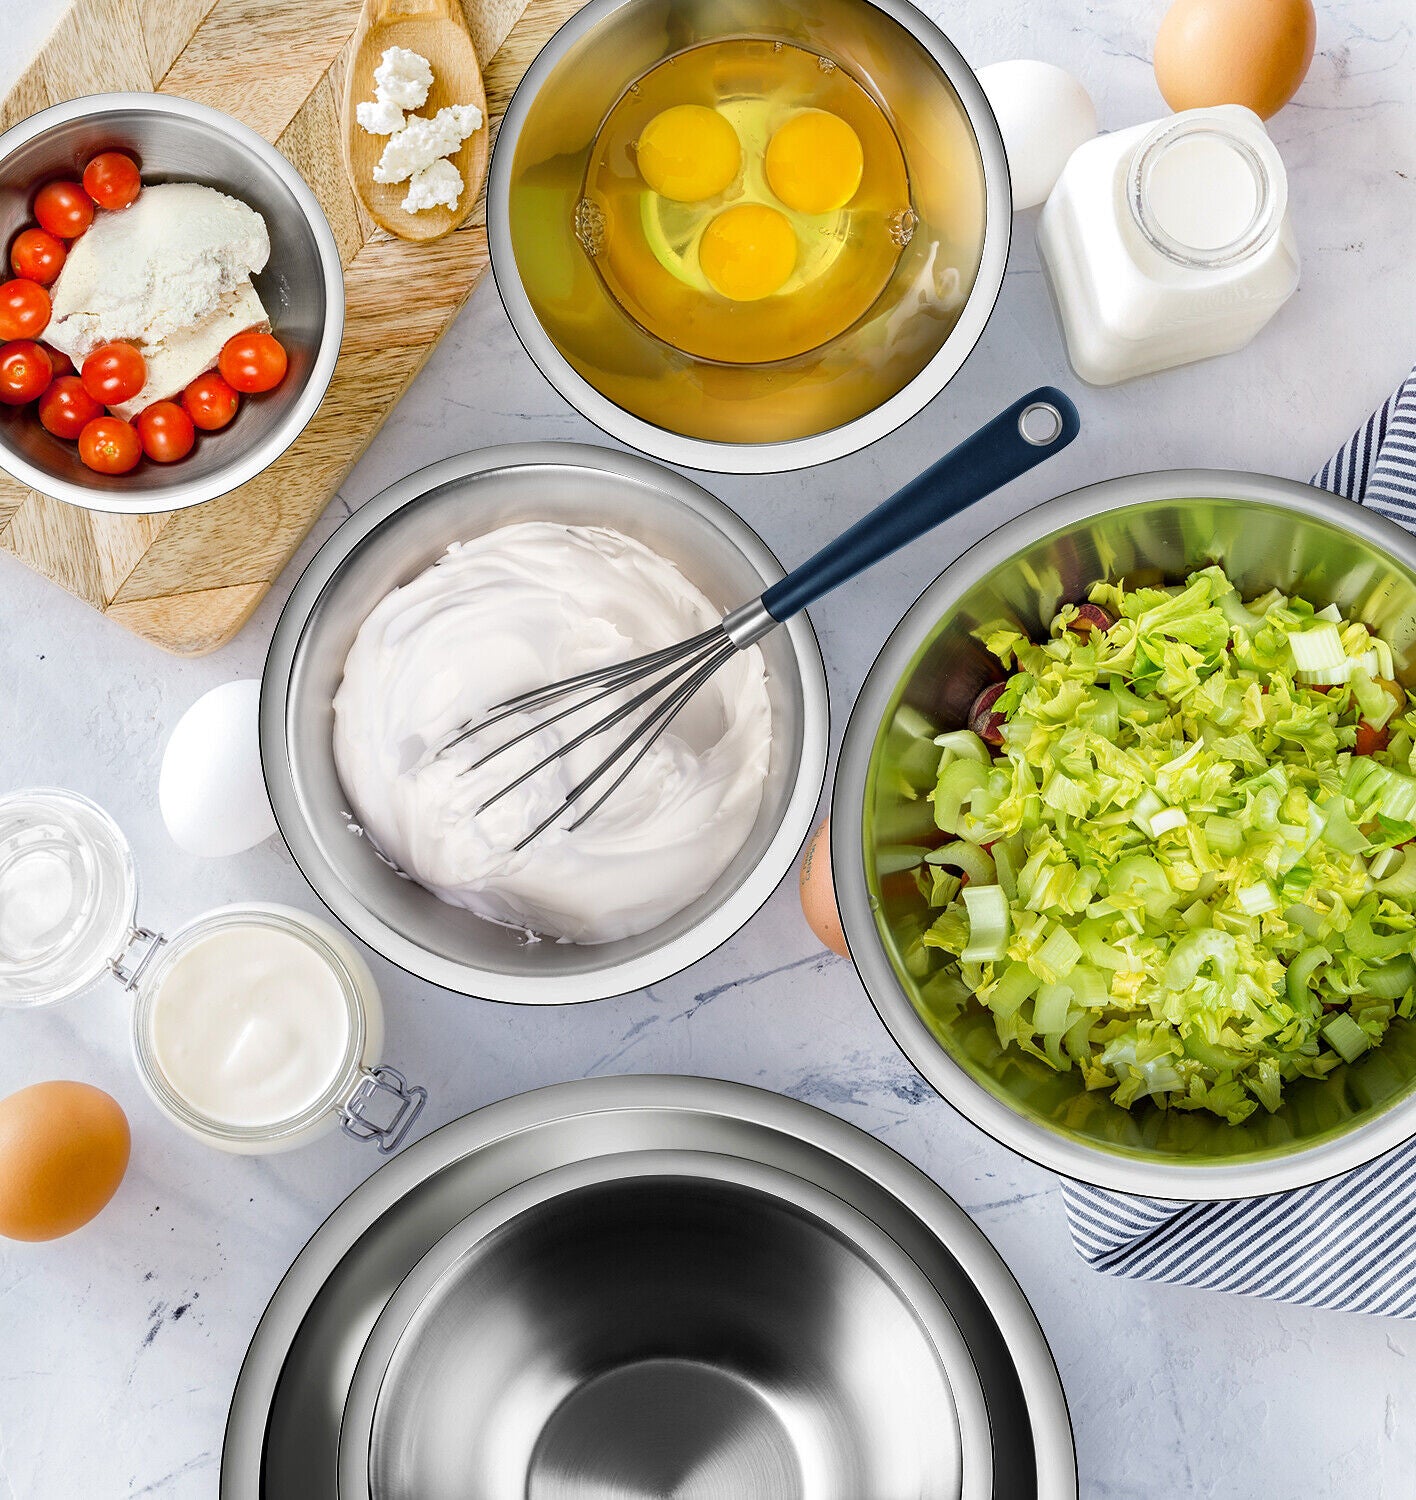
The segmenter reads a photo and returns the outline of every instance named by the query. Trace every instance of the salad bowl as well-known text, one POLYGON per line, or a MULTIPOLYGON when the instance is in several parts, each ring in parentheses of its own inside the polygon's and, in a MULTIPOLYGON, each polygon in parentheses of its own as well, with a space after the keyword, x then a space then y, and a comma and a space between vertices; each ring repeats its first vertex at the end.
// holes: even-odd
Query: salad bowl
POLYGON ((1056 499, 999 528, 945 570, 904 616, 869 672, 845 735, 833 797, 831 865, 846 941, 876 1008, 909 1059, 951 1105, 1010 1148, 1065 1175, 1114 1190, 1180 1200, 1246 1197, 1301 1187, 1356 1167, 1416 1135, 1416 1022, 1397 1019, 1381 1044, 1323 1078, 1288 1083, 1277 1111, 1258 1109, 1239 1125, 1198 1111, 1121 1108, 1104 1091, 1088 1092, 1076 1070, 1061 1072, 998 1041, 992 1015, 973 1000, 948 1020, 931 1008, 903 955, 927 908, 912 882, 892 880, 881 850, 907 841, 930 806, 906 793, 898 762, 911 714, 947 730, 965 725, 975 696, 997 676, 997 665, 973 632, 1002 619, 1038 640, 1062 603, 1082 601, 1092 583, 1124 577, 1174 583, 1210 563, 1220 564, 1245 599, 1275 588, 1364 622, 1391 647, 1397 679, 1416 688, 1416 540, 1392 523, 1346 500, 1297 482, 1240 473, 1191 469, 1108 480, 1056 499))

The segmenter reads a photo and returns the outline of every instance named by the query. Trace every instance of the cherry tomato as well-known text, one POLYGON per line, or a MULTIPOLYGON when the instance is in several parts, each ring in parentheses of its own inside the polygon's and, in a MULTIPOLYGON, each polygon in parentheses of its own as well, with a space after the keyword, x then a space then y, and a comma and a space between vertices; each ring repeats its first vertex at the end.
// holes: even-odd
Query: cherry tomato
POLYGON ((46 390, 52 378, 52 367, 43 349, 33 341, 16 341, 0 346, 0 402, 9 405, 21 405, 36 399, 46 390))
POLYGON ((242 394, 269 391, 281 382, 287 370, 287 357, 284 348, 274 336, 266 333, 246 332, 229 339, 223 347, 218 362, 220 373, 229 385, 242 394))
POLYGON ((92 223, 94 212, 93 201, 78 183, 63 180, 48 183, 40 189, 34 202, 34 215, 43 229, 63 240, 74 240, 81 236, 92 223))
POLYGON ((146 366, 142 355, 136 347, 126 342, 116 341, 98 347, 84 360, 81 372, 83 382, 90 395, 106 406, 112 406, 137 396, 146 381, 146 366))
POLYGON ((66 354, 54 348, 48 343, 41 342, 41 346, 50 360, 55 378, 76 373, 72 359, 66 354))
POLYGON ((130 205, 137 197, 141 188, 141 180, 137 166, 131 157, 122 152, 108 150, 91 159, 85 168, 82 181, 84 189, 97 205, 108 210, 119 210, 130 205))
POLYGON ((181 403, 195 426, 203 430, 218 430, 230 422, 238 409, 239 398, 236 392, 218 372, 210 371, 199 376, 186 387, 181 396, 181 403))
POLYGON ((194 425, 188 413, 175 402, 163 399, 148 407, 138 416, 136 425, 143 449, 149 458, 162 463, 170 463, 184 458, 192 449, 195 439, 194 425))
POLYGON ((1354 753, 1360 756, 1369 756, 1386 749, 1389 743, 1390 735, 1386 727, 1376 728, 1364 719, 1358 722, 1354 753))
POLYGON ((79 439, 79 453, 84 464, 97 472, 116 475, 126 473, 136 466, 142 455, 142 444, 137 432, 129 423, 113 416, 100 416, 89 421, 81 431, 79 439))
POLYGON ((0 284, 0 339, 34 339, 48 324, 51 311, 50 296, 44 287, 31 280, 16 278, 0 284))
POLYGON ((51 285, 60 273, 67 255, 63 240, 40 228, 30 227, 20 233, 11 246, 10 263, 16 275, 45 286, 51 285))
POLYGON ((63 439, 76 440, 89 422, 103 415, 103 407, 90 396, 77 376, 70 374, 57 377, 39 398, 38 413, 41 424, 52 434, 63 439))

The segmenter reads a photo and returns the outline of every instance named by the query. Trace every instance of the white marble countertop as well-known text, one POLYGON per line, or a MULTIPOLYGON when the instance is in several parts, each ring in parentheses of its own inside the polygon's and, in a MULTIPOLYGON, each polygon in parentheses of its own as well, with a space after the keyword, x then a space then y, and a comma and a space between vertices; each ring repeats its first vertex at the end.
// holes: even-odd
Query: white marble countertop
MULTIPOLYGON (((387 1000, 389 1060, 432 1089, 426 1129, 514 1091, 584 1075, 670 1070, 743 1080, 811 1101, 875 1134, 924 1168, 971 1213, 1011 1264, 1052 1343, 1073 1412, 1084 1496, 1399 1497, 1416 1493, 1416 1328, 1400 1323, 1114 1281, 1087 1270, 1070 1249, 1056 1180, 992 1142, 940 1101, 895 1050, 848 962, 822 955, 804 924, 791 879, 732 942, 675 979, 627 998, 558 1010, 517 1009, 457 997, 372 960, 387 1000)), ((1416 127, 1413 17, 1408 0, 1335 0, 1321 7, 1319 54, 1299 99, 1273 123, 1290 171, 1304 270, 1300 293, 1247 352, 1102 393, 1070 377, 1036 260, 1032 214, 1020 216, 1008 279, 991 324, 960 375, 928 410, 872 450, 816 471, 775 478, 708 480, 787 559, 797 559, 903 482, 1025 387, 1054 380, 1077 393, 1084 435, 1065 455, 813 612, 829 666, 837 735, 867 667, 908 600, 966 545, 1007 517, 1073 485, 1142 468, 1217 464, 1306 477, 1416 358, 1416 127)), ((61 1243, 0 1247, 0 1500, 214 1496, 227 1403, 250 1333, 282 1273, 316 1226, 376 1162, 338 1134, 285 1158, 228 1159, 180 1135, 148 1103, 130 1066, 125 1013, 116 993, 97 992, 47 1011, 0 1017, 0 1095, 45 1077, 85 1078, 113 1092, 132 1119, 133 1161, 119 1196, 94 1225, 61 1243)), ((222 863, 184 857, 165 836, 154 798, 161 747, 180 713, 210 685, 256 674, 296 564, 234 645, 201 661, 166 658, 0 555, 0 790, 35 783, 71 785, 108 806, 130 836, 142 872, 144 921, 172 926, 219 902, 263 897, 317 910, 317 902, 277 841, 222 863)), ((488 279, 471 301, 305 546, 303 560, 350 510, 411 469, 472 447, 531 438, 604 441, 546 385, 518 345, 488 279)), ((1147 61, 1159 0, 929 0, 928 6, 976 66, 1013 56, 1041 56, 1075 70, 1095 93, 1106 129, 1157 117, 1162 108, 1147 61)))

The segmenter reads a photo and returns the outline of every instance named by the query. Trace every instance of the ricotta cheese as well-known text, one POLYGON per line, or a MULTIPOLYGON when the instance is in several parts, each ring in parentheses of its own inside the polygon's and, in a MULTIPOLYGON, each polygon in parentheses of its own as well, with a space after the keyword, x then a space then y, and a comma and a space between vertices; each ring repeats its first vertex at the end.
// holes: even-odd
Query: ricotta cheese
POLYGON ((269 235, 262 216, 241 201, 198 183, 178 183, 148 185, 131 206, 116 212, 99 211, 88 231, 72 245, 52 292, 52 315, 44 339, 79 364, 100 344, 116 340, 135 343, 148 359, 170 336, 201 324, 269 261, 269 235))
POLYGON ((409 180, 409 190, 401 205, 406 212, 414 213, 438 206, 455 209, 463 189, 463 179, 457 167, 448 159, 440 159, 415 172, 409 180))
POLYGON ((443 108, 430 118, 409 116, 403 128, 391 136, 373 172, 374 181, 380 183, 397 183, 407 180, 415 173, 456 152, 464 139, 480 127, 482 116, 477 106, 456 105, 443 108))
POLYGON ((394 104, 380 100, 359 103, 356 107, 356 121, 367 134, 389 136, 403 128, 405 121, 404 111, 394 104))
POLYGON ((390 105, 405 111, 420 108, 426 101, 433 79, 433 74, 428 60, 412 50, 395 46, 384 50, 380 64, 374 73, 377 103, 384 105, 390 105))
POLYGON ((249 329, 270 330, 269 318, 257 292, 247 279, 230 291, 207 317, 190 328, 171 333, 160 343, 145 349, 146 381, 138 396, 110 408, 117 416, 130 421, 154 402, 172 398, 200 374, 215 367, 223 345, 230 338, 249 329))

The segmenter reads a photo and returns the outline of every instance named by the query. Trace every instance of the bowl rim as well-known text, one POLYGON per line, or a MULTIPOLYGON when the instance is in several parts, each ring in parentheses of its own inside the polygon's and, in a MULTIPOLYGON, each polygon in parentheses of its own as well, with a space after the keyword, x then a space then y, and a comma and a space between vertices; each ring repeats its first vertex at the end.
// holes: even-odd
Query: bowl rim
POLYGON ((697 1147, 640 1148, 562 1163, 506 1188, 457 1222, 425 1251, 383 1306, 357 1358, 340 1426, 339 1487, 353 1495, 371 1494, 372 1443, 385 1391, 407 1335, 430 1301, 454 1278, 463 1262, 480 1251, 495 1236, 556 1199, 585 1190, 658 1182, 699 1182, 744 1189, 801 1214, 840 1241, 870 1267, 912 1317, 946 1387, 950 1410, 939 1415, 949 1429, 954 1468, 950 1491, 957 1500, 986 1500, 993 1492, 993 1466, 984 1393, 967 1344, 942 1294, 905 1250, 873 1219, 830 1189, 775 1165, 697 1147))
POLYGON ((154 499, 141 490, 130 500, 59 479, 0 444, 0 469, 40 493, 87 510, 126 515, 165 514, 195 506, 230 492, 272 465, 289 449, 312 419, 327 393, 341 346, 345 317, 344 277, 337 243, 317 197, 287 157, 245 124, 225 112, 183 97, 133 91, 92 94, 49 106, 0 134, 0 165, 16 150, 56 127, 81 118, 122 110, 204 123, 218 129, 275 173, 295 198, 315 240, 326 298, 326 315, 319 345, 305 387, 264 442, 252 447, 204 480, 171 486, 154 499))
POLYGON ((1101 515, 1189 497, 1248 501, 1290 510, 1343 527, 1416 572, 1416 537, 1365 506, 1305 483, 1247 471, 1196 468, 1144 472, 1100 481, 1032 507, 975 543, 926 587, 893 630, 869 670, 846 727, 833 786, 831 830, 831 865, 847 947, 871 1002, 906 1059, 956 1112, 1010 1150, 1069 1179, 1115 1192, 1192 1202, 1260 1196, 1310 1186, 1366 1164, 1416 1135, 1416 1090, 1334 1137, 1272 1159, 1188 1166, 1106 1151, 1066 1137, 1030 1119, 974 1079, 944 1049, 914 1009, 876 935, 865 868, 862 822, 868 770, 877 734, 905 669, 945 611, 968 590, 1027 545, 1101 515))
POLYGON ((444 958, 413 943, 358 900, 326 862, 302 814, 289 759, 286 732, 290 680, 301 651, 310 616, 332 576, 386 519, 448 484, 501 469, 532 466, 589 469, 651 487, 666 501, 693 512, 714 526, 737 549, 766 585, 785 575, 780 563, 753 527, 731 507, 689 479, 646 458, 588 444, 547 442, 492 446, 445 459, 400 479, 357 509, 321 547, 297 581, 277 621, 265 662, 260 701, 260 746, 264 777, 282 839, 312 890, 339 921, 376 952, 406 972, 469 997, 511 1004, 568 1005, 615 997, 670 978, 722 945, 753 917, 792 868, 810 832, 825 785, 830 728, 829 698, 824 662, 816 634, 804 611, 785 624, 800 678, 802 697, 802 746, 781 818, 759 861, 719 906, 677 937, 634 958, 571 976, 511 975, 444 958))
POLYGON ((943 31, 910 0, 860 0, 870 8, 881 11, 917 40, 943 72, 958 97, 977 143, 984 173, 984 234, 979 265, 961 315, 935 355, 905 386, 866 413, 825 431, 785 441, 742 443, 687 437, 643 420, 600 393, 560 353, 536 315, 516 265, 507 210, 513 155, 528 113, 548 74, 560 63, 566 50, 614 12, 635 0, 591 0, 553 32, 518 83, 499 126, 489 168, 486 193, 489 263, 496 288, 521 346, 554 389, 600 430, 658 460, 715 473, 770 473, 811 467, 850 455, 883 438, 926 407, 943 390, 976 347, 1001 294, 1013 229, 1011 177, 999 125, 977 75, 943 31))
MULTIPOLYGON (((842 1172, 870 1180, 893 1199, 952 1259, 985 1306, 1017 1378, 1035 1459, 1039 1500, 1078 1500, 1077 1456, 1068 1405, 1058 1366, 1032 1305, 990 1238, 944 1189, 890 1145, 821 1107, 740 1082, 682 1075, 649 1074, 599 1077, 546 1085, 481 1105, 408 1146, 350 1193, 314 1231, 271 1294, 242 1360, 228 1409, 220 1461, 220 1500, 256 1500, 262 1491, 265 1444, 282 1374, 302 1328, 327 1281, 354 1255, 364 1234, 393 1215, 410 1212, 409 1198, 420 1187, 503 1143, 583 1118, 609 1123, 627 1116, 702 1123, 706 1131, 742 1125, 819 1154, 810 1170, 788 1168, 834 1193, 842 1172)), ((710 1140, 709 1149, 728 1150, 728 1144, 696 1130, 694 1140, 710 1140)), ((595 1155, 615 1149, 607 1143, 595 1155)))

